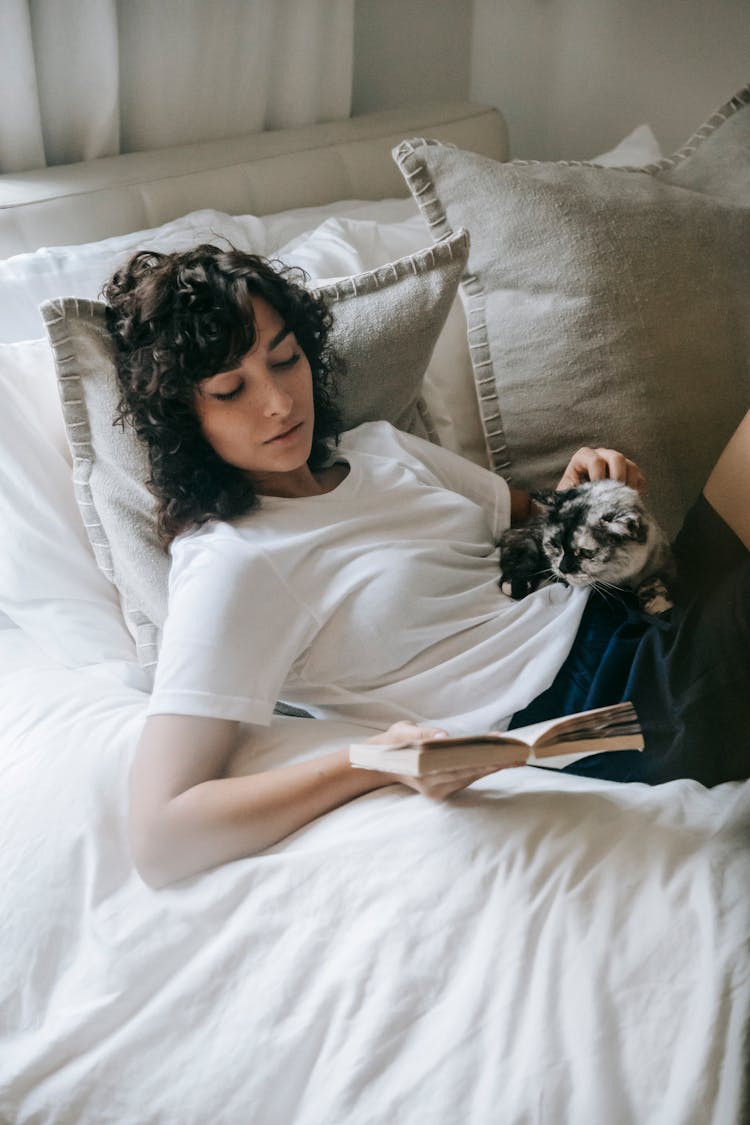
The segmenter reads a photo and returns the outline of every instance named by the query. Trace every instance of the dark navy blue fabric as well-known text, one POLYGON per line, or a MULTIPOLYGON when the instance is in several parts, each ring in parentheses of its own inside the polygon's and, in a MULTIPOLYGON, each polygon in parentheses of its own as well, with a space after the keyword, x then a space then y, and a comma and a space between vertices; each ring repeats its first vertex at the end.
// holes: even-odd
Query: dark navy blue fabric
POLYGON ((679 568, 678 605, 659 616, 642 613, 632 595, 591 592, 572 650, 550 688, 512 719, 511 728, 629 699, 635 705, 644 733, 646 751, 613 753, 593 756, 566 768, 568 772, 621 781, 644 781, 653 784, 688 776, 708 785, 750 777, 750 556, 744 546, 701 495, 689 513, 673 545, 679 568))

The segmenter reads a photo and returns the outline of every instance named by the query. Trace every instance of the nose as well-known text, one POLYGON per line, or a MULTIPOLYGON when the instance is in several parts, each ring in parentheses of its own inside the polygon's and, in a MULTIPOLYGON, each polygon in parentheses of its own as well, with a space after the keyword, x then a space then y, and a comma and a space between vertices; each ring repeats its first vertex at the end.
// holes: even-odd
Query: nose
POLYGON ((576 574, 580 569, 580 563, 576 556, 569 552, 565 552, 559 565, 561 572, 568 574, 576 574))
POLYGON ((293 399, 279 384, 270 372, 266 377, 262 389, 263 401, 263 412, 266 417, 286 416, 292 411, 293 399))

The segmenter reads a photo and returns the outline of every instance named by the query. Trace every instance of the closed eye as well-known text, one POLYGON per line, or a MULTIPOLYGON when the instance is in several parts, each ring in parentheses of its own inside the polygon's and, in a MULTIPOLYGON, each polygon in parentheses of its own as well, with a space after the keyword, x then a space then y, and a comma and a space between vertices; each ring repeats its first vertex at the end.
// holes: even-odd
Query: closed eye
POLYGON ((215 392, 210 396, 219 401, 230 401, 236 398, 243 388, 243 384, 241 382, 236 388, 229 392, 223 393, 217 393, 215 392))
MULTIPOLYGON (((272 370, 282 372, 293 368, 300 360, 301 354, 298 350, 289 357, 289 358, 272 362, 270 366, 272 370)), ((244 382, 241 381, 234 389, 228 392, 211 392, 211 397, 218 401, 223 402, 231 401, 239 396, 244 387, 244 382)))
POLYGON ((274 370, 284 370, 292 367, 296 365, 300 358, 300 353, 296 352, 292 356, 285 360, 275 361, 271 365, 274 370))

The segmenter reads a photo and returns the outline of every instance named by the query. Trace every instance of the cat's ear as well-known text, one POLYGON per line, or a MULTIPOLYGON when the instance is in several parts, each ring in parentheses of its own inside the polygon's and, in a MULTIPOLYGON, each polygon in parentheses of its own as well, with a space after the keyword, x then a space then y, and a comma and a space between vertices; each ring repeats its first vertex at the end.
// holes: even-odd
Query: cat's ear
POLYGON ((648 533, 646 522, 642 515, 636 512, 625 512, 613 510, 604 513, 601 520, 610 528, 613 534, 641 543, 646 541, 648 533))
POLYGON ((534 490, 530 492, 530 497, 540 509, 547 513, 558 507, 561 501, 566 495, 566 491, 548 490, 534 490))

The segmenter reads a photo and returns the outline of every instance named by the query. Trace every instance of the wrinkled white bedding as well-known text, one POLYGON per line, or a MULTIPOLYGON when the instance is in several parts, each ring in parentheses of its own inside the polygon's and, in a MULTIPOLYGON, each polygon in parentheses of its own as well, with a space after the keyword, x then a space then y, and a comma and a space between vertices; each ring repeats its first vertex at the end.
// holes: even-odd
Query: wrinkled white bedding
MULTIPOLYGON (((496 774, 445 804, 432 803, 397 786, 363 797, 315 822, 268 852, 158 893, 145 888, 131 868, 125 841, 126 776, 146 700, 112 673, 57 668, 15 630, 0 631, 0 880, 4 899, 0 923, 0 1120, 17 1125, 344 1125, 489 1125, 688 1125, 739 1123, 744 1029, 750 994, 750 782, 707 791, 689 780, 661 787, 621 786, 525 768, 496 774)), ((362 727, 278 718, 256 756, 239 750, 233 771, 264 768, 361 737, 362 727)))

